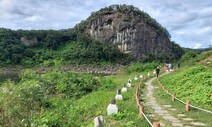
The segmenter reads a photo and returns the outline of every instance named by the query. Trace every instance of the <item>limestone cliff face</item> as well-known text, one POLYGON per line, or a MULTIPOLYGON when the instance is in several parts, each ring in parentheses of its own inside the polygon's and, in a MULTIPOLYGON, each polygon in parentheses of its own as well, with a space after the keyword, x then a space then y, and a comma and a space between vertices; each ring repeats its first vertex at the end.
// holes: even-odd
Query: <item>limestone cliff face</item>
POLYGON ((144 22, 144 19, 134 15, 133 12, 129 13, 124 13, 117 11, 108 11, 103 14, 96 16, 89 21, 87 28, 85 31, 87 34, 102 42, 110 44, 114 44, 117 45, 120 50, 126 53, 132 53, 133 56, 138 59, 145 57, 146 54, 149 54, 153 56, 163 53, 173 56, 173 54, 170 48, 170 43, 171 43, 168 37, 161 34, 153 27, 144 22))

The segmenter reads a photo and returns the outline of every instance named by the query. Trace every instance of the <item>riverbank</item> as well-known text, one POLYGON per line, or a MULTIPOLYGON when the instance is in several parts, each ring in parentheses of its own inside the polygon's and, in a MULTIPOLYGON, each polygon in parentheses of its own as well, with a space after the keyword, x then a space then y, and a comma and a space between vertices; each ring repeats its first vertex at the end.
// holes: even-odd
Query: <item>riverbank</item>
MULTIPOLYGON (((120 65, 108 65, 102 66, 84 65, 65 65, 63 66, 59 66, 58 69, 63 71, 64 72, 82 73, 87 73, 95 75, 113 75, 117 73, 117 71, 121 69, 123 67, 120 65)), ((10 65, 8 66, 7 66, 0 68, 0 82, 10 79, 13 81, 19 81, 19 74, 25 69, 30 67, 26 67, 18 65, 12 66, 14 65, 10 65)), ((56 68, 54 67, 48 67, 42 66, 39 66, 35 67, 30 68, 36 72, 36 73, 43 74, 47 72, 49 72, 56 68)))

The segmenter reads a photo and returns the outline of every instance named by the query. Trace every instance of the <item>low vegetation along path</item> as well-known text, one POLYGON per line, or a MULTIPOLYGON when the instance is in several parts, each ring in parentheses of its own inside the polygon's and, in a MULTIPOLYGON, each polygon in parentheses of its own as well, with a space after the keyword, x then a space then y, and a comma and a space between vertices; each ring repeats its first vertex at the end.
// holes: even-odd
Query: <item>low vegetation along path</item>
POLYGON ((172 105, 161 105, 158 103, 157 103, 156 99, 153 94, 155 88, 156 90, 157 88, 155 87, 154 89, 152 82, 157 78, 152 78, 145 83, 146 85, 147 90, 146 95, 146 107, 150 107, 153 111, 153 114, 150 114, 149 117, 153 117, 151 118, 159 120, 161 126, 164 127, 179 127, 177 126, 187 127, 202 126, 200 125, 195 125, 195 123, 191 123, 192 119, 188 118, 187 119, 185 114, 177 114, 177 116, 173 116, 170 111, 175 111, 178 109, 173 108, 172 105), (182 118, 183 116, 183 119, 179 119, 182 118), (167 110, 168 109, 170 110, 167 110))

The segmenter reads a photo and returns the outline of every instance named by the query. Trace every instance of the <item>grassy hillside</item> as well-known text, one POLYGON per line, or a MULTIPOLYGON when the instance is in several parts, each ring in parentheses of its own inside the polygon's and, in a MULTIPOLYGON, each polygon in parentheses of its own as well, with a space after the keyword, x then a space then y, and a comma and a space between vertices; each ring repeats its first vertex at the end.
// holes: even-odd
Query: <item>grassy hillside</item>
POLYGON ((106 111, 111 99, 115 97, 117 89, 122 88, 126 84, 129 77, 135 77, 133 76, 141 74, 137 72, 131 72, 131 74, 126 73, 123 71, 115 76, 101 77, 95 77, 91 75, 79 74, 75 74, 66 72, 62 72, 57 68, 51 72, 48 72, 44 74, 37 74, 31 70, 27 70, 20 75, 21 80, 18 84, 11 81, 7 81, 3 83, 1 83, 0 88, 2 92, 0 94, 0 114, 2 114, 2 117, 0 117, 0 124, 7 126, 13 126, 17 125, 24 126, 58 126, 56 127, 65 126, 83 126, 87 127, 89 126, 93 126, 93 118, 98 115, 103 115, 105 118, 105 122, 106 126, 115 126, 119 127, 126 126, 136 126, 141 125, 147 127, 149 126, 145 120, 138 117, 138 111, 136 107, 134 92, 135 94, 135 85, 139 82, 133 81, 133 87, 127 90, 129 91, 123 94, 123 101, 116 101, 119 109, 119 113, 111 116, 107 116, 106 111))
POLYGON ((168 90, 170 90, 171 93, 175 93, 177 97, 181 99, 185 102, 187 99, 190 100, 191 104, 196 105, 212 110, 212 106, 211 108, 212 102, 212 94, 211 96, 212 90, 212 86, 211 88, 212 82, 212 70, 204 66, 195 66, 191 67, 181 68, 183 70, 180 70, 176 73, 170 74, 161 78, 161 81, 168 90))
MULTIPOLYGON (((129 77, 133 78, 135 75, 139 76, 140 74, 144 75, 151 71, 160 63, 151 63, 141 64, 137 63, 127 67, 123 70, 119 71, 118 75, 113 75, 105 77, 95 77, 91 75, 76 74, 65 72, 61 72, 60 69, 56 69, 51 72, 48 72, 44 74, 37 74, 30 70, 27 70, 20 75, 21 79, 20 83, 15 83, 8 81, 1 83, 0 88, 2 92, 0 94, 0 113, 3 114, 0 120, 1 124, 7 126, 12 126, 16 125, 25 126, 74 126, 89 127, 93 126, 93 120, 95 116, 102 115, 105 117, 105 126, 115 126, 119 127, 128 126, 143 126, 147 127, 149 126, 146 120, 139 118, 136 106, 134 92, 135 94, 135 85, 139 82, 132 80, 133 87, 127 90, 129 91, 123 94, 123 101, 116 101, 119 109, 119 113, 111 116, 107 116, 106 111, 108 105, 111 99, 115 97, 117 89, 121 88, 126 84, 129 77)), ((203 108, 211 110, 212 100, 211 96, 212 72, 209 64, 205 64, 209 66, 197 65, 210 59, 211 55, 204 55, 209 53, 207 52, 203 52, 195 57, 199 59, 195 64, 183 67, 177 70, 177 72, 170 74, 161 78, 161 81, 171 93, 176 93, 177 96, 185 101, 185 99, 189 99, 193 105, 197 105, 203 108)), ((186 63, 182 63, 183 66, 186 63)))
POLYGON ((179 61, 180 62, 184 65, 183 66, 201 65, 203 64, 204 65, 210 68, 212 67, 211 64, 212 66, 211 62, 212 62, 211 58, 212 54, 212 50, 210 48, 208 51, 192 50, 188 51, 183 55, 179 61))
POLYGON ((211 88, 212 82, 212 71, 211 67, 212 63, 212 51, 199 52, 197 51, 193 51, 185 54, 181 59, 183 67, 179 68, 176 73, 172 73, 161 78, 161 81, 164 86, 172 93, 176 93, 176 96, 185 101, 188 99, 191 101, 191 104, 200 106, 207 109, 212 110, 211 106, 212 104, 212 86, 211 88))

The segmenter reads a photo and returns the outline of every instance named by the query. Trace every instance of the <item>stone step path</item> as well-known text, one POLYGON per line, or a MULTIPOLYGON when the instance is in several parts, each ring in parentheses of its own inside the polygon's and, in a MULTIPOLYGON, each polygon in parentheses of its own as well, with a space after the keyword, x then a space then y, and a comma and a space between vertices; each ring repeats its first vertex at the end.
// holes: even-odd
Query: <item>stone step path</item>
POLYGON ((146 85, 147 90, 146 95, 145 102, 146 107, 150 107, 153 111, 153 114, 149 114, 148 116, 154 119, 154 118, 158 118, 160 119, 159 123, 160 122, 161 127, 188 127, 205 126, 205 124, 197 122, 194 122, 194 120, 190 118, 187 118, 185 114, 179 114, 176 116, 171 115, 169 112, 171 111, 175 111, 178 109, 173 108, 172 105, 161 105, 156 102, 156 98, 153 95, 154 88, 151 82, 157 78, 152 78, 145 83, 146 85))

